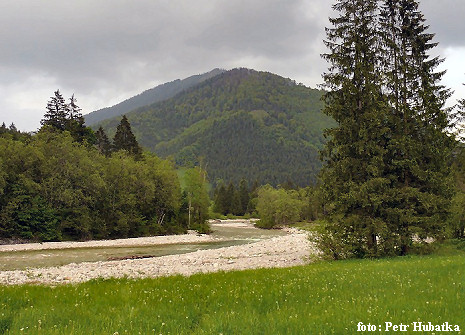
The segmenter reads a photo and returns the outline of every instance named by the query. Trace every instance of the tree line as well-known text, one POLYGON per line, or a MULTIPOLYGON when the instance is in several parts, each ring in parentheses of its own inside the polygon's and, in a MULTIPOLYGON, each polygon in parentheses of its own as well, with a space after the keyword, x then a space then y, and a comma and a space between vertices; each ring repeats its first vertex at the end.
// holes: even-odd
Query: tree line
POLYGON ((173 162, 161 159, 147 152, 143 152, 132 134, 129 123, 123 118, 115 136, 110 152, 101 151, 100 136, 84 125, 73 95, 68 105, 57 90, 50 100, 39 130, 36 134, 21 133, 14 127, 0 126, 0 238, 43 241, 101 239, 179 233, 194 228, 205 230, 208 210, 204 210, 207 193, 205 186, 206 181, 197 169, 191 169, 186 173, 184 190, 181 190, 179 179, 173 162))
POLYGON ((286 225, 300 221, 312 221, 316 220, 323 215, 323 210, 319 188, 315 186, 300 187, 289 181, 281 184, 276 187, 269 185, 261 185, 256 181, 249 188, 249 183, 243 178, 237 187, 230 181, 227 186, 221 180, 214 192, 213 203, 213 210, 215 217, 219 214, 226 216, 247 216, 260 218, 260 220, 256 223, 257 227, 269 229, 286 225))

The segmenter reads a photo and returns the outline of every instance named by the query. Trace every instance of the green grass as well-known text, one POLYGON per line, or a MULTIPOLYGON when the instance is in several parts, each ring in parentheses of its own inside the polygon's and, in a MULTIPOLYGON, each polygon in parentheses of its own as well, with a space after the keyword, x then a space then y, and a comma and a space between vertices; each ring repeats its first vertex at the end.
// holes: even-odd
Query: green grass
POLYGON ((181 276, 165 278, 138 280, 98 280, 74 286, 45 287, 41 286, 0 286, 0 334, 227 334, 348 334, 357 333, 357 323, 383 325, 387 322, 410 325, 410 333, 414 333, 411 323, 417 321, 456 324, 465 330, 465 254, 461 249, 465 244, 453 242, 444 248, 443 255, 406 257, 378 260, 356 260, 333 262, 322 262, 300 267, 197 275, 187 278, 181 276))

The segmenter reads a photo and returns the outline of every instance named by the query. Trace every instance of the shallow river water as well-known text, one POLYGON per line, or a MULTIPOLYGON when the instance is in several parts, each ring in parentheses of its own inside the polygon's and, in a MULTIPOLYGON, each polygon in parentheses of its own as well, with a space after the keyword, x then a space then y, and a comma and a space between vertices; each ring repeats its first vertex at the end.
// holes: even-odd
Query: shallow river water
POLYGON ((259 229, 249 226, 239 226, 224 224, 212 224, 213 236, 224 240, 206 243, 184 243, 161 245, 125 246, 115 247, 98 247, 63 249, 33 250, 8 252, 0 252, 0 271, 13 270, 20 270, 28 268, 46 267, 59 266, 72 263, 104 261, 115 259, 135 258, 156 257, 175 254, 182 254, 204 249, 212 249, 249 243, 260 240, 285 235, 286 233, 280 230, 265 230, 259 229))

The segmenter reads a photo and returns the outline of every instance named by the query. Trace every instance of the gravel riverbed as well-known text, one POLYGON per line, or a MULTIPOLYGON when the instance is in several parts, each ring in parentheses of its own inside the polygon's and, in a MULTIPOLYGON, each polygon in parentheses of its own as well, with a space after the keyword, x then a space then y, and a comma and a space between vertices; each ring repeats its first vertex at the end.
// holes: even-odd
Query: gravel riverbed
MULTIPOLYGON (((227 271, 259 268, 286 267, 305 264, 310 262, 311 256, 318 253, 314 245, 308 240, 308 233, 294 229, 289 229, 287 235, 274 237, 247 244, 206 250, 199 250, 191 253, 140 259, 132 259, 109 261, 74 263, 57 267, 35 268, 24 270, 0 271, 0 285, 14 285, 27 283, 53 285, 83 282, 97 278, 142 278, 175 275, 190 275, 201 272, 227 271)), ((108 241, 73 242, 62 242, 0 246, 0 252, 7 251, 32 250, 120 245, 121 246, 154 244, 191 243, 215 241, 219 239, 207 235, 187 234, 174 236, 162 236, 143 238, 108 241)), ((250 227, 247 223, 234 222, 226 224, 244 225, 250 227)))

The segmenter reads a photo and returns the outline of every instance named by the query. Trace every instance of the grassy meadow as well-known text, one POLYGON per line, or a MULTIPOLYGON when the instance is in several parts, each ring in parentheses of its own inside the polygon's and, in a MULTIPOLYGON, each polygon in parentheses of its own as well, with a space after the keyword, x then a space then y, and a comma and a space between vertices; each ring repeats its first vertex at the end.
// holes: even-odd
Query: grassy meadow
MULTIPOLYGON (((426 323, 439 324, 446 322, 459 325, 461 330, 465 329, 465 254, 460 248, 463 244, 454 245, 450 243, 433 256, 415 256, 377 260, 355 260, 332 262, 320 262, 305 266, 283 269, 268 269, 196 275, 189 277, 174 277, 138 280, 98 280, 76 285, 51 287, 39 286, 0 286, 0 334, 344 334, 357 333, 358 322, 385 326, 385 322, 408 324, 419 321, 426 323)), ((409 333, 415 333, 411 324, 409 333)))

